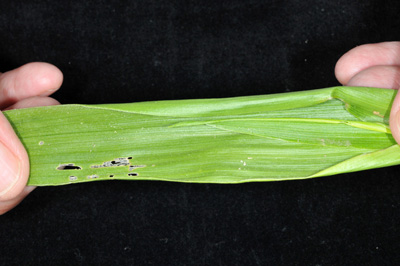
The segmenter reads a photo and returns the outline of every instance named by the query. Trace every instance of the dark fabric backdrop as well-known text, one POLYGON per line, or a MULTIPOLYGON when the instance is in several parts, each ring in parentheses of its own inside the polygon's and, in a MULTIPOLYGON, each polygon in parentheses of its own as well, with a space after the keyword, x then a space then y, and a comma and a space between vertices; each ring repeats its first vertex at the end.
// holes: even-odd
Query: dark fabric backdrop
MULTIPOLYGON (((315 89, 338 85, 334 75, 335 63, 343 53, 360 44, 385 41, 400 40, 399 2, 378 0, 352 1, 345 0, 227 1, 117 1, 45 1, 23 0, 19 1, 0 1, 0 71, 6 71, 32 61, 45 61, 55 64, 63 71, 65 79, 62 89, 53 96, 62 103, 108 103, 171 99, 201 98, 264 94, 315 89)), ((0 264, 5 265, 399 265, 399 237, 400 167, 380 169, 301 181, 231 185, 112 181, 56 187, 38 188, 18 207, 0 218, 0 264)))

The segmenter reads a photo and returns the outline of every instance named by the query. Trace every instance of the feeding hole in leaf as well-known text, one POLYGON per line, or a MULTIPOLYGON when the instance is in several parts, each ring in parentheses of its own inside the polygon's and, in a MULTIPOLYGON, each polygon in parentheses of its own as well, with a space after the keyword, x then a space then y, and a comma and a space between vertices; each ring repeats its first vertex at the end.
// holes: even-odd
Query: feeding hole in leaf
POLYGON ((99 177, 98 175, 91 175, 86 177, 89 179, 95 179, 99 177))
POLYGON ((57 170, 80 170, 83 169, 79 166, 75 165, 72 163, 68 164, 62 164, 57 167, 57 170))
POLYGON ((100 165, 92 165, 91 168, 100 168, 107 167, 124 166, 128 166, 130 164, 129 159, 133 158, 131 157, 127 157, 129 158, 118 158, 111 161, 107 161, 100 165))
POLYGON ((129 171, 133 171, 134 169, 146 167, 146 165, 130 165, 129 167, 129 171))
POLYGON ((75 176, 70 176, 69 179, 71 181, 76 181, 78 178, 75 176))
POLYGON ((128 173, 128 176, 138 176, 138 173, 128 173))

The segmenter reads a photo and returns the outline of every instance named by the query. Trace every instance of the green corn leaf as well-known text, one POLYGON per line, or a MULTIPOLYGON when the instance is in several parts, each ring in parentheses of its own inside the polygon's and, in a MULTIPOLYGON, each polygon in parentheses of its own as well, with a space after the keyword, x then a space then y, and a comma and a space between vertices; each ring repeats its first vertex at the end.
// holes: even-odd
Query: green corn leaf
POLYGON ((400 164, 400 148, 392 137, 388 124, 390 108, 397 91, 384 89, 352 87, 334 87, 325 89, 270 95, 215 99, 165 101, 124 104, 86 105, 65 105, 12 110, 4 112, 29 154, 31 170, 28 184, 42 186, 67 184, 100 180, 120 179, 125 180, 157 180, 187 182, 233 183, 303 179, 400 164))

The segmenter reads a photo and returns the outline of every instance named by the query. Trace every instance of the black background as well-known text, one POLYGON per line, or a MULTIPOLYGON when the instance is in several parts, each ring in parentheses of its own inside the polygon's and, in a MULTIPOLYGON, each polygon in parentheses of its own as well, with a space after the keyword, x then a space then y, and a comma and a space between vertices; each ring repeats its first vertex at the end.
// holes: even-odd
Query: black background
MULTIPOLYGON (((336 62, 343 53, 360 44, 385 41, 400 40, 399 2, 378 0, 350 1, 346 0, 268 1, 249 0, 245 1, 139 1, 25 1, 0 1, 0 71, 6 71, 32 61, 45 61, 55 64, 63 71, 65 80, 61 90, 53 96, 62 103, 110 103, 170 99, 205 98, 264 94, 315 89, 338 85, 333 72, 336 62)), ((55 187, 38 188, 14 210, 0 217, 0 263, 4 265, 254 265, 396 265, 400 262, 399 223, 399 166, 301 181, 230 185, 111 181, 55 187)))

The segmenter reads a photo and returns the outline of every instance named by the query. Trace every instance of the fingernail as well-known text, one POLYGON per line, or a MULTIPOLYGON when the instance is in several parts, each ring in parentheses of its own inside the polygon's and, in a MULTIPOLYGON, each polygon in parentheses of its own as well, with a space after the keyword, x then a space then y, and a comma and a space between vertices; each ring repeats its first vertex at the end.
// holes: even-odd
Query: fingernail
POLYGON ((20 162, 10 150, 0 141, 0 196, 6 194, 17 182, 20 176, 20 162))
POLYGON ((390 127, 395 126, 396 128, 400 128, 400 111, 396 113, 395 112, 394 119, 390 122, 394 122, 394 126, 393 124, 393 123, 389 126, 392 126, 390 127))
POLYGON ((397 123, 398 127, 400 123, 400 111, 398 111, 395 115, 395 119, 397 123))

